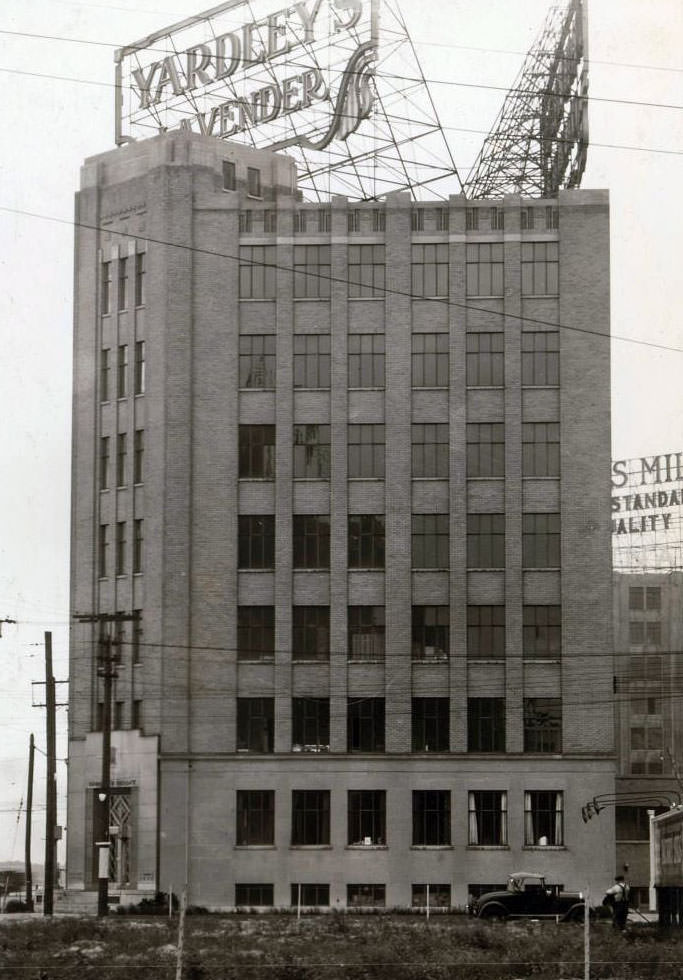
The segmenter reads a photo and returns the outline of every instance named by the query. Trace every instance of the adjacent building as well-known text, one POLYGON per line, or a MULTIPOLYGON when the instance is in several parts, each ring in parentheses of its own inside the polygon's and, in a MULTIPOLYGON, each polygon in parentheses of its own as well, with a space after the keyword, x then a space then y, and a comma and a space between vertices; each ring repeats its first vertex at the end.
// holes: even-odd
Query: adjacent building
POLYGON ((69 888, 96 887, 96 841, 111 828, 111 891, 122 896, 188 884, 190 901, 207 906, 402 906, 457 905, 521 867, 543 870, 551 881, 599 892, 613 877, 613 812, 586 827, 580 808, 593 795, 615 791, 610 523, 609 222, 606 191, 570 190, 553 199, 413 201, 403 192, 373 202, 301 201, 294 164, 285 156, 186 133, 169 133, 86 160, 77 201, 73 442, 72 609, 80 613, 136 616, 113 624, 75 623, 72 634, 68 838, 69 888), (105 813, 99 801, 104 704, 98 659, 108 629, 118 661, 112 712, 112 780, 105 813))

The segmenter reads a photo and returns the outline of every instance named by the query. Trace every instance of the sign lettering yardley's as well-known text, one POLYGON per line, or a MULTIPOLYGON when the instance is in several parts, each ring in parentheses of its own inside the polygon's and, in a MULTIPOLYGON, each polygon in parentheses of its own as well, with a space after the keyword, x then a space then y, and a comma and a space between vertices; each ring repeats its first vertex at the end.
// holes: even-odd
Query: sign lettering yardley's
POLYGON ((266 131, 266 140, 258 144, 278 148, 295 144, 313 149, 322 149, 334 139, 346 139, 370 113, 373 100, 372 65, 376 55, 376 0, 304 0, 259 16, 254 5, 234 1, 201 16, 119 51, 117 81, 120 91, 130 86, 129 111, 117 114, 117 143, 135 137, 122 133, 124 120, 132 127, 152 124, 157 131, 180 127, 224 139, 257 127, 266 131), (172 40, 174 49, 189 38, 196 39, 198 29, 204 37, 175 53, 145 63, 141 55, 155 51, 159 39, 172 40), (286 135, 285 116, 313 109, 319 110, 302 119, 296 136, 286 135))
POLYGON ((659 531, 668 531, 673 525, 674 509, 683 506, 683 451, 647 457, 642 457, 638 460, 618 460, 612 463, 612 485, 614 490, 621 491, 612 495, 611 502, 613 535, 642 534, 659 531))

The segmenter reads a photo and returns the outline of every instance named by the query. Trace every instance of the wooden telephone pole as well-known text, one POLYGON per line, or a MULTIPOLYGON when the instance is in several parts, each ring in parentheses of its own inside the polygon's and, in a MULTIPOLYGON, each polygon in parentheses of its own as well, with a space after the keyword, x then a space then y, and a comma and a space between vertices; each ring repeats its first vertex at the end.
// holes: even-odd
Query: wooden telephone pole
POLYGON ((25 844, 25 901, 28 911, 33 911, 34 907, 33 901, 32 882, 31 845, 33 785, 35 744, 33 732, 30 736, 26 815, 25 844))
POLYGON ((112 623, 116 626, 122 622, 138 620, 139 613, 130 614, 118 612, 81 615, 75 617, 78 622, 98 624, 101 628, 98 640, 97 673, 103 680, 102 743, 101 776, 100 787, 97 794, 99 805, 95 825, 99 828, 100 838, 97 842, 98 852, 98 917, 108 916, 109 865, 111 845, 110 832, 111 774, 111 735, 113 682, 118 675, 118 668, 121 658, 119 647, 120 642, 115 632, 112 636, 112 623), (106 624, 107 632, 103 632, 106 624))
POLYGON ((45 632, 46 708, 46 737, 47 753, 46 776, 46 803, 44 885, 44 915, 53 915, 57 806, 56 781, 56 705, 55 682, 52 664, 52 632, 45 632))

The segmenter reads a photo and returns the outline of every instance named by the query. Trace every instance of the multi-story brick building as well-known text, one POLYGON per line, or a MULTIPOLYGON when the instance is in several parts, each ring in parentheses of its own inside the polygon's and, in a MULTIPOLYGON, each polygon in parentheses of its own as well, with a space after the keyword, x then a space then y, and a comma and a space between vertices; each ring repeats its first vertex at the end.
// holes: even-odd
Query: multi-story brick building
MULTIPOLYGON (((121 627, 112 742, 112 877, 124 892, 189 884, 190 900, 207 906, 315 904, 404 906, 424 901, 463 906, 469 894, 529 865, 568 887, 603 887, 613 875, 613 814, 586 828, 579 812, 586 799, 614 789, 609 482, 609 234, 607 193, 568 190, 553 200, 433 201, 416 204, 403 192, 375 202, 302 203, 290 159, 213 139, 176 132, 88 159, 77 200, 72 582, 74 612, 139 612, 138 622, 121 627)), ((103 690, 96 676, 97 627, 79 622, 72 637, 69 792, 69 886, 94 887, 103 690)))
POLYGON ((617 781, 616 832, 616 862, 619 869, 625 869, 631 881, 635 900, 645 906, 654 904, 654 895, 650 893, 649 812, 663 812, 667 807, 667 799, 674 801, 683 789, 683 702, 683 573, 674 571, 614 574, 614 617, 617 747, 617 781))

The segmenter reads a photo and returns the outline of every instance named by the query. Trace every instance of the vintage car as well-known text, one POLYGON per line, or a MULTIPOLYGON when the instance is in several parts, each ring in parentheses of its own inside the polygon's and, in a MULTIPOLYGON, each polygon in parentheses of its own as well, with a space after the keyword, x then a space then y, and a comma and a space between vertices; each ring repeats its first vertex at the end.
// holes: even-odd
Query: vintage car
POLYGON ((558 921, 584 921, 584 901, 581 893, 561 891, 559 886, 546 883, 544 875, 536 872, 516 872, 509 876, 506 889, 485 893, 473 900, 469 907, 470 914, 486 919, 527 918, 552 918, 558 921))

